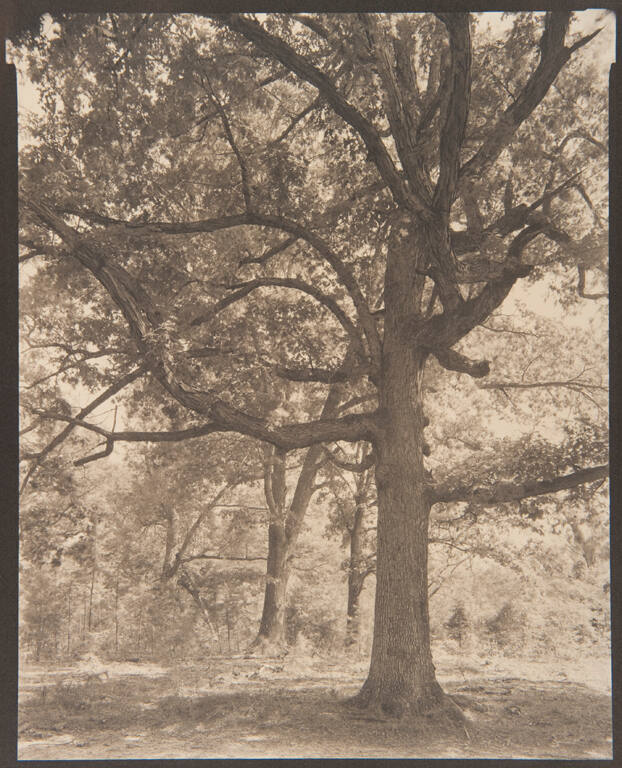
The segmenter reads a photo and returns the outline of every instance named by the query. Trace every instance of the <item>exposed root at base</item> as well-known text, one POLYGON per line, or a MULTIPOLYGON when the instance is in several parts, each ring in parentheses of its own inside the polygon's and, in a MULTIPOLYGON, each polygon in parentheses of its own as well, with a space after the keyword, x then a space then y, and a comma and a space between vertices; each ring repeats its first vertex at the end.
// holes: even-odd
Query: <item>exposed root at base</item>
POLYGON ((402 695, 372 690, 364 686, 358 694, 343 703, 351 711, 356 719, 384 722, 406 723, 415 727, 445 731, 456 731, 470 739, 466 726, 467 720, 462 710, 438 685, 426 699, 418 698, 411 701, 402 695))

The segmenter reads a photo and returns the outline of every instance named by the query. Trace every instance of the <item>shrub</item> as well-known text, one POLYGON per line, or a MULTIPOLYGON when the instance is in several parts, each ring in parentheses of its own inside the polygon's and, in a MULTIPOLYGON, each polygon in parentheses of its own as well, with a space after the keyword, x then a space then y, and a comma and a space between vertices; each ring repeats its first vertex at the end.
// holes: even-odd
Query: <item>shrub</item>
POLYGON ((500 647, 506 647, 511 645, 516 641, 521 641, 525 624, 525 617, 524 613, 516 609, 510 600, 504 604, 497 614, 485 621, 486 631, 494 643, 500 647))

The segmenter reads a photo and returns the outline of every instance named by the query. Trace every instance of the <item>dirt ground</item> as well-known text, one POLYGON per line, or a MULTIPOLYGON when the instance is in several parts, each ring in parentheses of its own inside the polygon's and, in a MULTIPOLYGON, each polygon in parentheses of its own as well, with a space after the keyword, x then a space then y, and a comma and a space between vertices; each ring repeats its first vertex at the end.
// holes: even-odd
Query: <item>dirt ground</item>
POLYGON ((66 667, 26 666, 21 670, 18 759, 23 760, 159 758, 346 758, 350 757, 419 758, 488 758, 611 759, 611 697, 607 689, 608 661, 592 664, 581 683, 581 666, 514 663, 510 660, 484 665, 446 659, 438 667, 440 681, 466 714, 465 726, 440 735, 431 723, 371 719, 347 705, 347 701, 359 688, 365 676, 364 663, 313 659, 260 659, 239 657, 206 660, 167 668, 152 664, 105 664, 96 660, 66 667))

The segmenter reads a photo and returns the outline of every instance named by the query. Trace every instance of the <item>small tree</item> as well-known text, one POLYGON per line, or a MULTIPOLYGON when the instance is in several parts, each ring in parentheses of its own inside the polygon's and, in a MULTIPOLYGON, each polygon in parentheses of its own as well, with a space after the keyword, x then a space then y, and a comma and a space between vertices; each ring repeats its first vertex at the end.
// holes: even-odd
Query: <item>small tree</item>
POLYGON ((463 643, 470 628, 470 623, 463 605, 461 603, 457 603, 451 615, 444 625, 447 630, 448 636, 451 639, 457 641, 459 646, 462 647, 463 643))

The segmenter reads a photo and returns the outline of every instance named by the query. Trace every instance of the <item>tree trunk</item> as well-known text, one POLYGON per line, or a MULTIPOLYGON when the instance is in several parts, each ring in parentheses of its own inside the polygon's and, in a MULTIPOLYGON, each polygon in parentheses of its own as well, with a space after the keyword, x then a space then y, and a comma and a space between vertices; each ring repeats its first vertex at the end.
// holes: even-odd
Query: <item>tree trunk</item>
POLYGON ((67 635, 67 652, 69 655, 71 648, 71 632, 72 610, 71 595, 72 589, 72 585, 70 582, 68 593, 68 612, 67 635))
POLYGON ((286 598, 287 583, 289 575, 288 561, 289 551, 289 544, 284 525, 277 522, 270 522, 268 533, 268 554, 266 583, 262 616, 257 641, 277 646, 284 643, 286 598))
POLYGON ((350 573, 348 579, 348 595, 347 614, 345 644, 346 649, 350 649, 354 647, 359 643, 360 632, 359 598, 362 590, 363 583, 359 576, 354 574, 350 573))
POLYGON ((363 524, 365 516, 365 500, 357 494, 353 523, 350 532, 350 552, 348 576, 348 596, 345 647, 350 648, 358 644, 360 632, 359 599, 364 583, 364 576, 361 572, 361 561, 363 524))
POLYGON ((92 627, 92 619, 93 597, 95 577, 95 566, 93 566, 89 597, 88 618, 88 630, 90 634, 92 627))
POLYGON ((117 572, 115 584, 115 594, 114 613, 115 635, 115 652, 118 653, 119 648, 119 644, 118 640, 119 636, 118 606, 119 600, 119 576, 117 572))
MULTIPOLYGON (((315 491, 315 482, 322 454, 322 447, 316 444, 307 450, 289 508, 286 505, 286 455, 273 451, 266 464, 264 487, 267 505, 270 511, 266 584, 263 609, 258 635, 251 647, 264 646, 278 647, 285 643, 285 619, 289 565, 308 506, 315 491)), ((324 403, 320 418, 328 418, 335 413, 340 401, 342 389, 340 385, 332 385, 324 403)))
POLYGON ((428 351, 412 346, 412 324, 421 313, 422 282, 417 262, 423 260, 430 243, 426 237, 422 243, 420 230, 412 232, 408 242, 390 249, 385 280, 385 301, 386 311, 380 403, 381 427, 375 442, 376 462, 375 472, 378 501, 375 619, 370 667, 367 679, 356 699, 357 704, 398 716, 408 713, 419 714, 446 708, 451 711, 457 709, 445 695, 436 680, 430 645, 427 584, 428 524, 430 505, 426 498, 424 456, 425 447, 422 381, 428 351))

